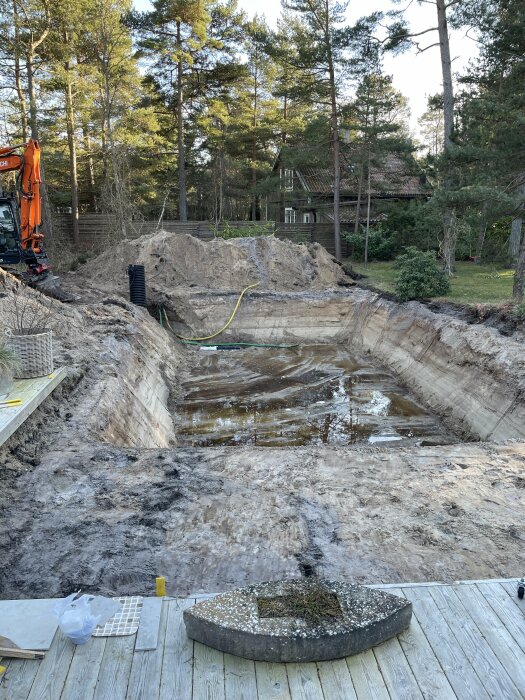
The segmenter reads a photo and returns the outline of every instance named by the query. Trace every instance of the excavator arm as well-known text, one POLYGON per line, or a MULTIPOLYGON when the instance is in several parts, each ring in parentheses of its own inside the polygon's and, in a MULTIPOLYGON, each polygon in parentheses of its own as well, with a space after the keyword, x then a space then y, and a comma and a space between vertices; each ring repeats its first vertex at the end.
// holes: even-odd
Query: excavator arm
POLYGON ((41 231, 40 160, 40 146, 36 140, 30 139, 27 144, 17 147, 0 148, 0 172, 18 171, 18 187, 21 230, 20 241, 23 250, 31 250, 36 254, 41 253, 42 243, 44 236, 41 231), (19 147, 24 149, 22 153, 15 152, 19 147))

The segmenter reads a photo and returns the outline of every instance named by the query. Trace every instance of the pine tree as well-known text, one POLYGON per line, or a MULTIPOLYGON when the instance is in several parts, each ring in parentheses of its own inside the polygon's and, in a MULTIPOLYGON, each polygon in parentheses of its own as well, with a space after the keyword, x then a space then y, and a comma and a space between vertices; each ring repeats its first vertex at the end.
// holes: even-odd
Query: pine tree
MULTIPOLYGON (((419 3, 427 2, 436 6, 436 25, 415 33, 411 32, 403 14, 403 10, 393 13, 396 19, 389 29, 389 35, 384 48, 398 52, 414 46, 419 54, 436 45, 439 45, 443 87, 442 101, 443 117, 443 133, 444 155, 442 162, 443 172, 442 185, 445 191, 453 190, 455 176, 450 156, 454 143, 454 90, 452 76, 452 61, 451 57, 448 25, 449 21, 448 12, 450 8, 457 4, 457 0, 418 0, 419 3), (437 41, 422 47, 420 38, 429 34, 437 35, 437 41)), ((441 252, 446 272, 451 276, 455 271, 455 253, 457 238, 456 213, 452 203, 443 198, 443 238, 441 252)))
POLYGON ((330 121, 330 142, 331 146, 334 202, 333 206, 335 254, 337 259, 341 261, 340 206, 341 172, 340 115, 340 103, 343 78, 350 78, 352 65, 360 51, 368 52, 369 44, 363 40, 363 35, 369 34, 371 30, 370 23, 361 23, 354 28, 345 24, 347 3, 341 3, 336 0, 291 0, 284 4, 285 9, 297 14, 299 20, 293 23, 292 42, 288 51, 283 51, 280 57, 281 61, 295 67, 298 78, 296 93, 301 93, 304 101, 309 100, 316 102, 321 110, 328 108, 330 121))
POLYGON ((351 135, 350 142, 344 149, 343 153, 348 152, 348 161, 351 166, 358 169, 358 190, 354 234, 358 234, 363 191, 366 195, 366 215, 364 264, 368 263, 368 242, 370 229, 371 195, 372 184, 371 179, 372 170, 383 164, 387 156, 396 153, 403 155, 410 150, 407 131, 408 113, 407 100, 393 88, 391 78, 382 74, 377 67, 375 72, 366 74, 357 87, 355 98, 344 110, 343 126, 349 129, 351 135))

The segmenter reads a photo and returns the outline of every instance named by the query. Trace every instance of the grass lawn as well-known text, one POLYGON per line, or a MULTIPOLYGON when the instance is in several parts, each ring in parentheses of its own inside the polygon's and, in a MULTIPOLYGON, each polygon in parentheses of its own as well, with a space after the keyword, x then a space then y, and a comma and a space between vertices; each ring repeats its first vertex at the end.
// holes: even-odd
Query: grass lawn
MULTIPOLYGON (((497 269, 492 265, 477 265, 466 262, 458 262, 456 275, 451 278, 451 293, 443 298, 454 302, 471 304, 482 303, 499 303, 511 300, 514 271, 506 269, 497 269)), ((385 291, 394 292, 394 283, 396 272, 393 261, 369 263, 367 268, 361 263, 349 261, 353 268, 361 274, 367 275, 368 279, 361 281, 385 291)))

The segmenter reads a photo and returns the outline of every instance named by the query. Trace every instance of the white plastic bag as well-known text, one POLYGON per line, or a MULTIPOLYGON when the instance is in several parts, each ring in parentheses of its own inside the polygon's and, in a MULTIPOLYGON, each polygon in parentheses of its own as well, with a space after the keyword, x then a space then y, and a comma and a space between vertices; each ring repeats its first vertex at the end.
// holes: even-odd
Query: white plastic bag
POLYGON ((58 619, 59 626, 63 632, 74 644, 81 645, 86 643, 89 639, 93 631, 100 621, 101 615, 96 616, 92 614, 90 602, 94 597, 87 595, 83 595, 79 598, 75 600, 78 593, 74 593, 69 596, 56 602, 51 611, 58 619))

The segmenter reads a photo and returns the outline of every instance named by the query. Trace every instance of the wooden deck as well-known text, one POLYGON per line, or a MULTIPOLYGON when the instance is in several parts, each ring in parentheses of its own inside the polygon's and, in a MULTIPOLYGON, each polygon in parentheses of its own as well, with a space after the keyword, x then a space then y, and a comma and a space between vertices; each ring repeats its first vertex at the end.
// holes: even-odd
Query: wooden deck
POLYGON ((409 630, 398 637, 360 655, 332 662, 296 664, 272 664, 253 662, 228 655, 186 639, 182 617, 183 610, 195 602, 196 598, 168 599, 163 602, 158 645, 154 651, 134 651, 135 637, 92 638, 86 646, 75 647, 58 631, 44 661, 3 660, 2 664, 7 667, 0 685, 0 700, 126 700, 286 700, 373 700, 430 698, 487 699, 525 699, 525 601, 518 600, 514 581, 482 581, 445 585, 436 583, 378 587, 408 598, 413 602, 414 614, 409 630))
POLYGON ((15 381, 13 389, 9 395, 0 400, 1 401, 21 399, 21 404, 13 406, 0 406, 0 446, 16 431, 31 414, 67 376, 67 369, 63 367, 56 370, 49 376, 15 381))

